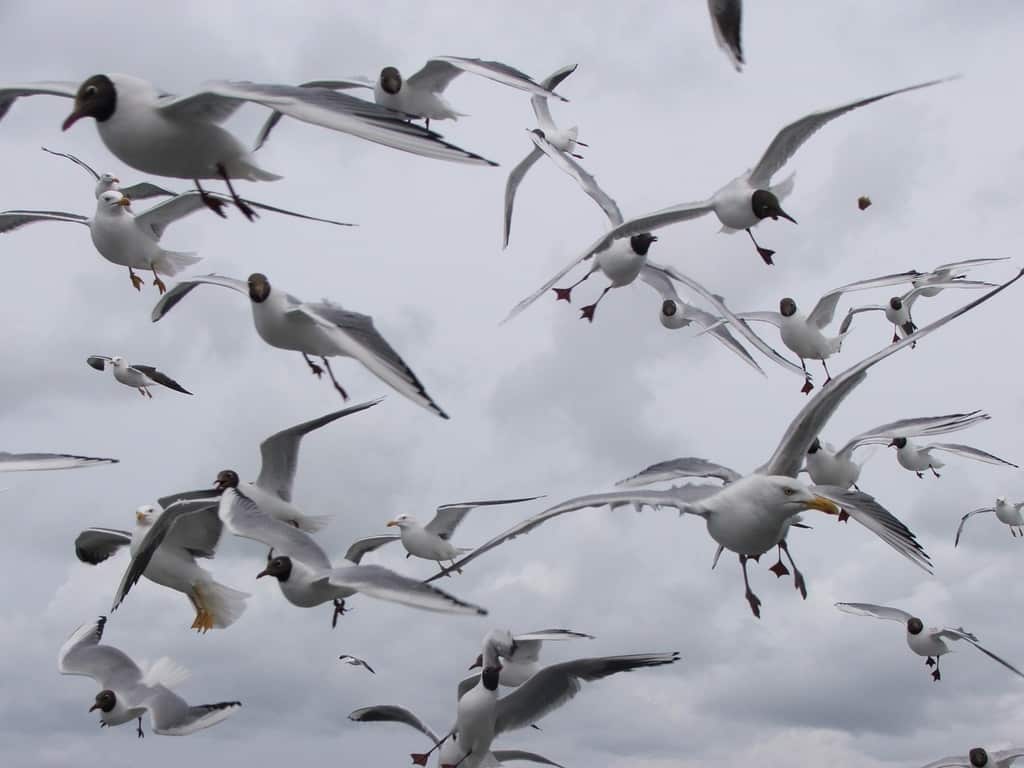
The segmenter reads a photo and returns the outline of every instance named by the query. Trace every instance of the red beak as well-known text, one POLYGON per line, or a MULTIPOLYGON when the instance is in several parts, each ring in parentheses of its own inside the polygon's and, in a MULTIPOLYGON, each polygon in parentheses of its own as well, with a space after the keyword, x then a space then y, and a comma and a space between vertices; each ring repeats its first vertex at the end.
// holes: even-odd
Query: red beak
POLYGON ((62 131, 66 131, 78 120, 83 116, 75 110, 65 119, 62 125, 62 131))

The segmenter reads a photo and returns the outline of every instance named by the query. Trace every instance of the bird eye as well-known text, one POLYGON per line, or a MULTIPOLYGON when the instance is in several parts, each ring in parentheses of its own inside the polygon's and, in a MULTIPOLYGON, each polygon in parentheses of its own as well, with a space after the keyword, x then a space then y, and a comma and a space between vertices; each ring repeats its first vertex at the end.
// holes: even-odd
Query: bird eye
POLYGON ((783 493, 787 496, 791 496, 795 494, 796 490, 792 488, 785 488, 783 493))
POLYGON ((84 94, 85 96, 90 97, 95 95, 97 91, 96 87, 92 85, 85 87, 84 94))

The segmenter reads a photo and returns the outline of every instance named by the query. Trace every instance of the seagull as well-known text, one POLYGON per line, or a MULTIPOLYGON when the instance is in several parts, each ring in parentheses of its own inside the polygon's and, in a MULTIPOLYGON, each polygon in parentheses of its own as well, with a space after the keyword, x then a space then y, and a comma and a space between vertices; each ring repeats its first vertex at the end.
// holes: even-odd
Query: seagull
MULTIPOLYGON (((407 725, 427 736, 435 746, 440 741, 435 731, 410 710, 396 705, 378 705, 356 709, 348 715, 349 719, 355 722, 395 722, 407 725)), ((514 761, 524 761, 562 768, 562 766, 538 754, 519 750, 492 750, 480 763, 484 766, 492 766, 514 761)), ((453 765, 465 757, 465 753, 461 751, 455 739, 447 739, 440 749, 438 765, 453 765)))
POLYGON ((119 459, 92 457, 58 453, 13 453, 0 451, 0 472, 37 471, 45 471, 69 469, 98 466, 119 463, 119 459))
POLYGON ((864 603, 835 603, 836 607, 843 612, 855 615, 867 616, 904 623, 907 631, 906 640, 911 650, 918 655, 926 658, 926 664, 929 668, 934 667, 932 677, 935 682, 941 679, 939 667, 940 657, 951 651, 946 641, 958 641, 963 640, 1020 677, 1024 677, 1024 673, 979 644, 976 636, 961 628, 950 628, 926 627, 921 619, 899 609, 864 603))
POLYGON ((955 546, 958 546, 965 523, 970 517, 984 513, 994 512, 998 520, 1008 526, 1012 536, 1024 536, 1024 515, 1021 510, 1024 506, 1024 502, 1010 503, 1004 495, 996 498, 994 507, 984 507, 968 512, 962 517, 956 533, 955 546))
POLYGON ((343 654, 338 658, 347 664, 353 666, 362 666, 371 673, 375 675, 375 671, 365 660, 348 654, 343 654))
MULTIPOLYGON (((195 609, 195 619, 190 627, 201 634, 215 628, 222 629, 234 624, 245 610, 248 594, 216 582, 211 575, 196 562, 196 558, 213 558, 219 537, 219 525, 213 525, 215 529, 178 527, 155 550, 141 575, 153 582, 184 594, 195 609)), ((96 566, 115 554, 122 547, 127 546, 134 559, 143 541, 161 513, 153 505, 142 505, 135 511, 136 526, 133 532, 99 527, 86 528, 75 539, 75 554, 81 562, 96 566)), ((182 501, 199 511, 216 508, 216 503, 201 499, 197 502, 182 501)), ((116 610, 125 595, 120 593, 112 608, 116 610)))
MULTIPOLYGON (((706 484, 689 484, 668 489, 615 492, 576 497, 532 516, 495 537, 432 577, 431 581, 462 567, 486 552, 565 513, 593 506, 667 506, 705 519, 709 534, 719 545, 719 554, 726 548, 738 555, 744 576, 746 598, 755 617, 760 615, 760 599, 751 591, 746 572, 747 562, 778 546, 780 560, 771 570, 781 577, 789 572, 780 559, 784 552, 793 567, 795 587, 805 596, 807 587, 790 554, 784 537, 795 516, 806 509, 853 517, 918 567, 930 573, 930 561, 911 531, 868 494, 833 486, 807 486, 795 479, 803 463, 806 451, 845 398, 865 379, 868 370, 897 351, 915 342, 906 338, 866 358, 834 378, 829 387, 822 388, 795 416, 769 460, 747 476, 730 468, 702 459, 683 459, 656 464, 619 483, 629 487, 683 477, 717 477, 725 482, 724 488, 706 484)), ((999 293, 1024 276, 1023 269, 1013 279, 917 331, 914 338, 921 339, 999 293)))
POLYGON ((943 758, 930 763, 921 768, 1009 768, 1018 759, 1024 757, 1024 747, 1016 747, 1005 750, 989 752, 982 748, 977 747, 970 750, 967 756, 952 756, 943 758))
POLYGON ((717 43, 728 56, 737 72, 742 72, 745 61, 742 49, 741 36, 742 12, 742 0, 708 0, 708 7, 712 23, 712 27, 717 43))
POLYGON ((209 81, 198 90, 182 96, 172 95, 137 77, 121 74, 94 74, 79 85, 61 80, 0 86, 0 120, 19 97, 49 95, 74 98, 74 107, 62 125, 64 131, 84 117, 95 118, 100 139, 121 162, 142 172, 160 176, 191 179, 212 209, 218 207, 201 187, 200 180, 223 179, 236 206, 251 220, 253 212, 235 192, 231 180, 272 181, 281 178, 259 167, 251 151, 220 125, 246 103, 253 103, 306 122, 425 157, 465 163, 495 165, 490 161, 443 141, 439 135, 407 121, 405 114, 329 89, 233 81, 209 81))
POLYGON ((242 704, 238 700, 192 706, 169 689, 189 676, 188 672, 166 658, 162 659, 145 672, 121 650, 109 645, 100 644, 107 619, 101 616, 97 621, 81 625, 61 647, 58 657, 58 669, 61 674, 90 677, 102 687, 89 711, 100 710, 100 727, 116 726, 138 719, 137 734, 140 739, 144 736, 141 721, 143 713, 149 712, 153 732, 162 735, 183 736, 208 728, 226 719, 242 704))
POLYGON ((445 419, 450 418, 433 400, 413 372, 376 329, 372 317, 347 310, 327 300, 315 303, 305 302, 281 290, 274 290, 264 273, 252 273, 247 281, 211 274, 178 283, 158 301, 151 313, 152 322, 157 322, 198 285, 216 285, 249 295, 256 331, 267 344, 279 348, 301 352, 312 372, 319 378, 325 370, 310 359, 310 355, 319 356, 336 390, 347 400, 348 395, 335 378, 327 358, 331 356, 351 357, 363 364, 368 370, 405 397, 445 419))
POLYGON ((120 179, 110 173, 106 172, 101 174, 86 163, 74 155, 51 150, 45 147, 41 147, 42 150, 52 155, 65 158, 76 164, 92 176, 96 182, 94 189, 94 194, 97 199, 105 192, 113 190, 118 191, 131 200, 140 200, 163 196, 172 197, 178 194, 148 182, 141 182, 122 188, 120 179))
POLYGON ((855 487, 863 465, 853 461, 853 454, 856 449, 864 446, 885 444, 896 437, 915 437, 942 434, 960 430, 990 419, 989 415, 977 410, 968 413, 905 419, 881 425, 856 435, 837 451, 830 443, 824 443, 817 437, 812 441, 805 458, 805 469, 815 484, 840 486, 844 488, 855 487))
MULTIPOLYGON (((509 687, 517 687, 523 684, 541 669, 539 657, 544 641, 562 641, 576 639, 595 639, 592 635, 582 633, 566 629, 545 629, 513 636, 513 642, 505 654, 498 653, 501 658, 499 681, 499 685, 509 687)), ((483 666, 483 654, 479 654, 469 670, 483 666)), ((470 679, 476 684, 476 676, 470 679)))
POLYGON ((98 355, 92 355, 87 358, 87 364, 98 371, 103 371, 108 363, 110 364, 114 379, 123 384, 138 390, 143 397, 153 398, 148 388, 154 385, 161 385, 175 391, 189 395, 193 394, 162 372, 151 366, 138 364, 128 364, 122 356, 109 357, 98 355))
POLYGON ((782 209, 780 201, 793 190, 793 175, 773 186, 772 178, 812 135, 834 119, 853 110, 895 95, 947 82, 948 78, 905 87, 804 116, 780 130, 754 168, 744 173, 723 187, 706 200, 680 204, 629 220, 614 227, 595 246, 641 233, 647 233, 668 225, 697 218, 713 212, 723 226, 722 231, 728 233, 743 230, 747 232, 764 262, 770 266, 775 252, 759 245, 753 235, 752 228, 767 217, 776 220, 780 217, 796 223, 794 219, 782 209))
POLYGON ((1009 466, 1018 469, 1018 465, 976 448, 960 444, 944 443, 934 443, 924 446, 918 446, 910 442, 907 437, 895 437, 888 443, 888 447, 895 447, 897 451, 897 461, 904 468, 915 473, 919 478, 923 478, 925 470, 930 470, 936 478, 940 477, 936 469, 944 466, 943 462, 933 455, 931 451, 940 451, 989 464, 1009 466))
POLYGON ((965 279, 967 271, 976 267, 1008 260, 1009 257, 991 257, 964 260, 942 264, 925 273, 920 273, 913 282, 914 287, 924 288, 920 293, 921 297, 930 298, 936 296, 944 288, 947 282, 965 279))
POLYGON ((412 515, 402 514, 387 523, 387 527, 398 527, 402 544, 406 551, 406 558, 413 556, 437 562, 440 567, 443 560, 452 561, 461 554, 471 550, 454 546, 450 540, 456 529, 470 511, 478 507, 520 503, 534 500, 541 497, 527 497, 523 498, 455 503, 439 506, 433 519, 423 525, 412 515))

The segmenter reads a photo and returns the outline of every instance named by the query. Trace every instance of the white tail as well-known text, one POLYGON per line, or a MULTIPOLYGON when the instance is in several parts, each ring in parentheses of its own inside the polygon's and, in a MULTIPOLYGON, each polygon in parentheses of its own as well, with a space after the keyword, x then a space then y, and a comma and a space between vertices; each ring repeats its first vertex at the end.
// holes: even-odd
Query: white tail
POLYGON ((250 595, 226 586, 211 580, 197 585, 196 589, 200 592, 203 604, 211 616, 214 628, 225 628, 231 625, 242 615, 246 606, 245 602, 250 595))
POLYGON ((294 518, 295 522, 302 531, 310 533, 315 533, 330 524, 333 519, 333 515, 306 515, 302 514, 294 518))
POLYGON ((183 252, 169 251, 163 250, 159 258, 154 263, 154 268, 158 273, 169 276, 173 276, 184 269, 202 260, 202 258, 190 252, 183 252))
POLYGON ((143 685, 151 686, 162 685, 167 688, 173 688, 187 680, 191 675, 190 671, 168 657, 162 657, 147 668, 144 673, 142 680, 143 685))

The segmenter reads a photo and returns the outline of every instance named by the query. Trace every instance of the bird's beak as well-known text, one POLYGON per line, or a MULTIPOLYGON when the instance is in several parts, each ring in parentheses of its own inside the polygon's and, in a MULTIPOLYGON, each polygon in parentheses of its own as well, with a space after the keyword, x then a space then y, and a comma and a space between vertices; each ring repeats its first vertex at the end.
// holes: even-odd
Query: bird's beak
POLYGON ((130 207, 131 203, 130 199, 126 197, 122 197, 116 204, 123 207, 130 207))
POLYGON ((117 178, 113 178, 111 183, 120 184, 120 180, 117 178))
POLYGON ((839 515, 841 511, 839 507, 832 501, 821 496, 814 496, 812 500, 806 504, 808 509, 814 509, 832 515, 839 515))
POLYGON ((783 210, 780 207, 777 212, 777 215, 795 224, 799 223, 795 219, 783 210))
POLYGON ((96 703, 94 703, 89 709, 88 711, 91 712, 95 710, 100 708, 100 704, 96 703))
POLYGON ((223 481, 218 478, 219 479, 215 479, 214 484, 214 488, 218 490, 223 490, 225 486, 224 487, 223 481))
POLYGON ((76 122, 82 117, 84 116, 79 110, 78 104, 64 121, 62 125, 62 131, 66 131, 76 122))
POLYGON ((144 513, 140 512, 136 512, 136 518, 137 522, 141 522, 145 519, 146 515, 144 513))
POLYGON ((888 445, 887 443, 887 447, 897 447, 896 441, 894 440, 892 440, 888 445))
POLYGON ((267 569, 264 569, 258 573, 256 577, 257 579, 270 575, 267 569))
POLYGON ((651 235, 651 243, 656 242, 660 239, 656 236, 651 235))
POLYGON ((399 526, 399 524, 397 520, 391 520, 387 522, 386 527, 395 527, 399 526))

